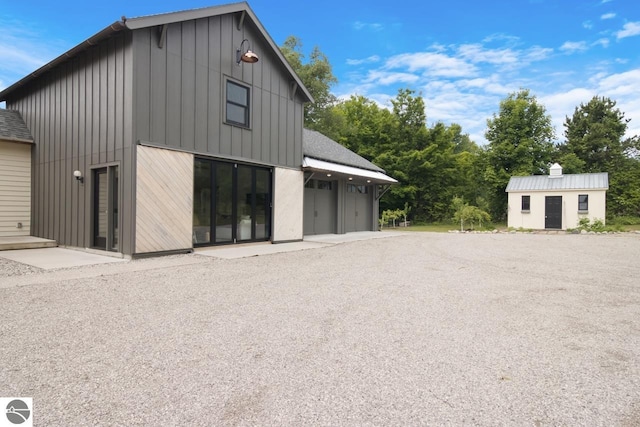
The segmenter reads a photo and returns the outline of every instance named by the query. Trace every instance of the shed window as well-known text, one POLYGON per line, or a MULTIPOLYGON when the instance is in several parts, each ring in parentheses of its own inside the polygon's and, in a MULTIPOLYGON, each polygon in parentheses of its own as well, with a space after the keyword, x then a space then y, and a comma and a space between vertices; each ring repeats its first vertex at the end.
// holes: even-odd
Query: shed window
POLYGON ((246 127, 249 127, 249 111, 250 91, 249 87, 241 85, 232 81, 228 80, 226 86, 226 122, 230 124, 246 127))
POLYGON ((579 195, 578 198, 578 210, 581 211, 588 211, 588 195, 579 195))
POLYGON ((523 195, 521 201, 521 210, 524 211, 530 211, 530 196, 528 195, 523 195))

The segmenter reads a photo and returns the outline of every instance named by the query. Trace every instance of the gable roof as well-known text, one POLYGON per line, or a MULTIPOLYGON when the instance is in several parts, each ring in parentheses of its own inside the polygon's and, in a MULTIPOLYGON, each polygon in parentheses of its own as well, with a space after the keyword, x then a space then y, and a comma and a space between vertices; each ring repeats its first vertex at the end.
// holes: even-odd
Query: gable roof
POLYGON ((0 140, 32 143, 33 139, 28 128, 24 122, 21 115, 18 111, 2 109, 0 109, 0 140))
POLYGON ((131 18, 122 17, 120 21, 115 22, 96 34, 12 85, 0 92, 0 102, 5 100, 8 95, 50 69, 72 58, 81 52, 123 30, 132 30, 209 17, 237 13, 242 14, 241 19, 249 18, 255 25, 265 41, 271 48, 273 52, 279 59, 290 76, 295 82, 308 102, 313 102, 313 97, 297 75, 273 40, 250 7, 247 2, 241 2, 196 9, 131 18))
POLYGON ((305 128, 303 131, 303 154, 308 157, 363 169, 379 172, 385 172, 384 170, 345 147, 337 142, 318 132, 305 128))
POLYGON ((608 179, 608 173, 567 174, 558 176, 541 175, 529 176, 515 176, 511 177, 505 191, 507 192, 530 191, 549 191, 572 190, 606 190, 609 188, 608 179))

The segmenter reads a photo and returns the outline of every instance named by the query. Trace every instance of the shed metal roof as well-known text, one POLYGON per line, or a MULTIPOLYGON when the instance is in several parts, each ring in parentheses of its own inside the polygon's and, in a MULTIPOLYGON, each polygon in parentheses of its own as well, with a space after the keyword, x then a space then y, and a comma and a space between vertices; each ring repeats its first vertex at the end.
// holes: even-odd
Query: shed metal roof
POLYGON ((303 154, 308 157, 363 169, 380 172, 386 172, 384 170, 328 137, 316 131, 310 130, 305 128, 303 131, 303 154))
POLYGON ((554 177, 547 175, 521 176, 512 176, 506 188, 506 192, 531 191, 550 191, 573 190, 606 190, 609 188, 608 179, 608 173, 568 174, 554 177))
POLYGON ((32 143, 33 140, 32 136, 21 115, 18 111, 2 109, 0 109, 0 140, 1 140, 32 143))
POLYGON ((0 92, 0 102, 5 100, 13 92, 31 81, 43 73, 75 56, 79 53, 125 29, 132 30, 168 24, 183 21, 235 13, 240 13, 249 17, 272 50, 280 60, 287 71, 293 79, 307 101, 313 102, 313 97, 285 58, 279 48, 268 33, 246 1, 235 3, 196 9, 131 18, 122 17, 122 20, 115 22, 55 59, 0 92))

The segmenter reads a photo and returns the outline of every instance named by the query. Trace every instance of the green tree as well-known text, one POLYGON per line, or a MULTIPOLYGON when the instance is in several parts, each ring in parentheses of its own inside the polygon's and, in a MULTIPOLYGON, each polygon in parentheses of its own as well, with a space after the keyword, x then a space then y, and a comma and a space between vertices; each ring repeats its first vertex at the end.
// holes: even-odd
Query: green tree
POLYGON ((308 62, 303 63, 305 57, 302 51, 302 43, 300 39, 294 36, 289 36, 280 48, 281 51, 291 66, 298 75, 313 97, 315 102, 305 104, 305 126, 325 133, 325 128, 333 129, 334 134, 336 125, 334 121, 340 118, 332 115, 331 106, 336 102, 336 98, 330 91, 331 86, 338 82, 333 74, 331 65, 325 54, 316 46, 311 51, 308 62))
POLYGON ((607 211, 609 217, 623 215, 640 216, 640 160, 636 157, 639 146, 638 137, 625 138, 629 120, 616 106, 616 102, 606 97, 595 96, 587 103, 575 108, 573 116, 565 119, 565 132, 566 142, 558 147, 560 155, 559 160, 565 173, 602 172, 609 172, 609 190, 607 194, 607 211))
POLYGON ((505 189, 510 177, 515 175, 545 174, 552 159, 555 149, 552 141, 555 137, 550 116, 546 114, 546 110, 526 88, 510 95, 500 103, 499 113, 487 121, 488 128, 485 134, 488 144, 485 150, 483 159, 485 166, 483 179, 488 191, 489 201, 493 218, 499 220, 506 218, 507 198, 505 189))

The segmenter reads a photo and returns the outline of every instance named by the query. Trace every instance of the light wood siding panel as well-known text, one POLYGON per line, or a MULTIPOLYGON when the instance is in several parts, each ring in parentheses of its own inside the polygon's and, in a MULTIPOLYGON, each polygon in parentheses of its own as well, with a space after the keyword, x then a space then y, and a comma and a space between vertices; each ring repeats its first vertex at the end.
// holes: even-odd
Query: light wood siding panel
POLYGON ((136 254, 192 248, 193 182, 193 155, 186 153, 149 147, 139 146, 137 150, 136 249, 136 254))
POLYGON ((31 198, 31 146, 27 144, 22 144, 0 140, 0 237, 13 236, 30 236, 31 198), (22 228, 18 228, 18 223, 22 223, 22 228))
POLYGON ((91 215, 91 169, 106 162, 121 165, 120 238, 122 252, 131 253, 133 236, 130 232, 132 228, 132 194, 131 157, 133 130, 131 33, 120 33, 41 75, 7 99, 7 108, 20 111, 34 138, 32 158, 32 206, 31 235, 57 240, 61 245, 88 247, 91 241, 90 219, 91 215), (73 178, 73 170, 80 170, 85 177, 85 183, 81 184, 73 178))
POLYGON ((164 47, 158 47, 158 27, 135 30, 133 36, 134 56, 136 60, 135 84, 137 101, 135 105, 136 129, 134 139, 186 150, 223 156, 232 156, 269 164, 297 168, 302 163, 302 122, 303 106, 299 90, 293 99, 289 90, 292 79, 252 22, 245 20, 244 28, 237 30, 237 15, 226 15, 168 24, 164 47), (251 87, 250 130, 225 124, 225 86, 228 77, 251 87), (235 52, 244 39, 248 39, 252 50, 258 54, 260 61, 254 64, 235 64, 235 52))

